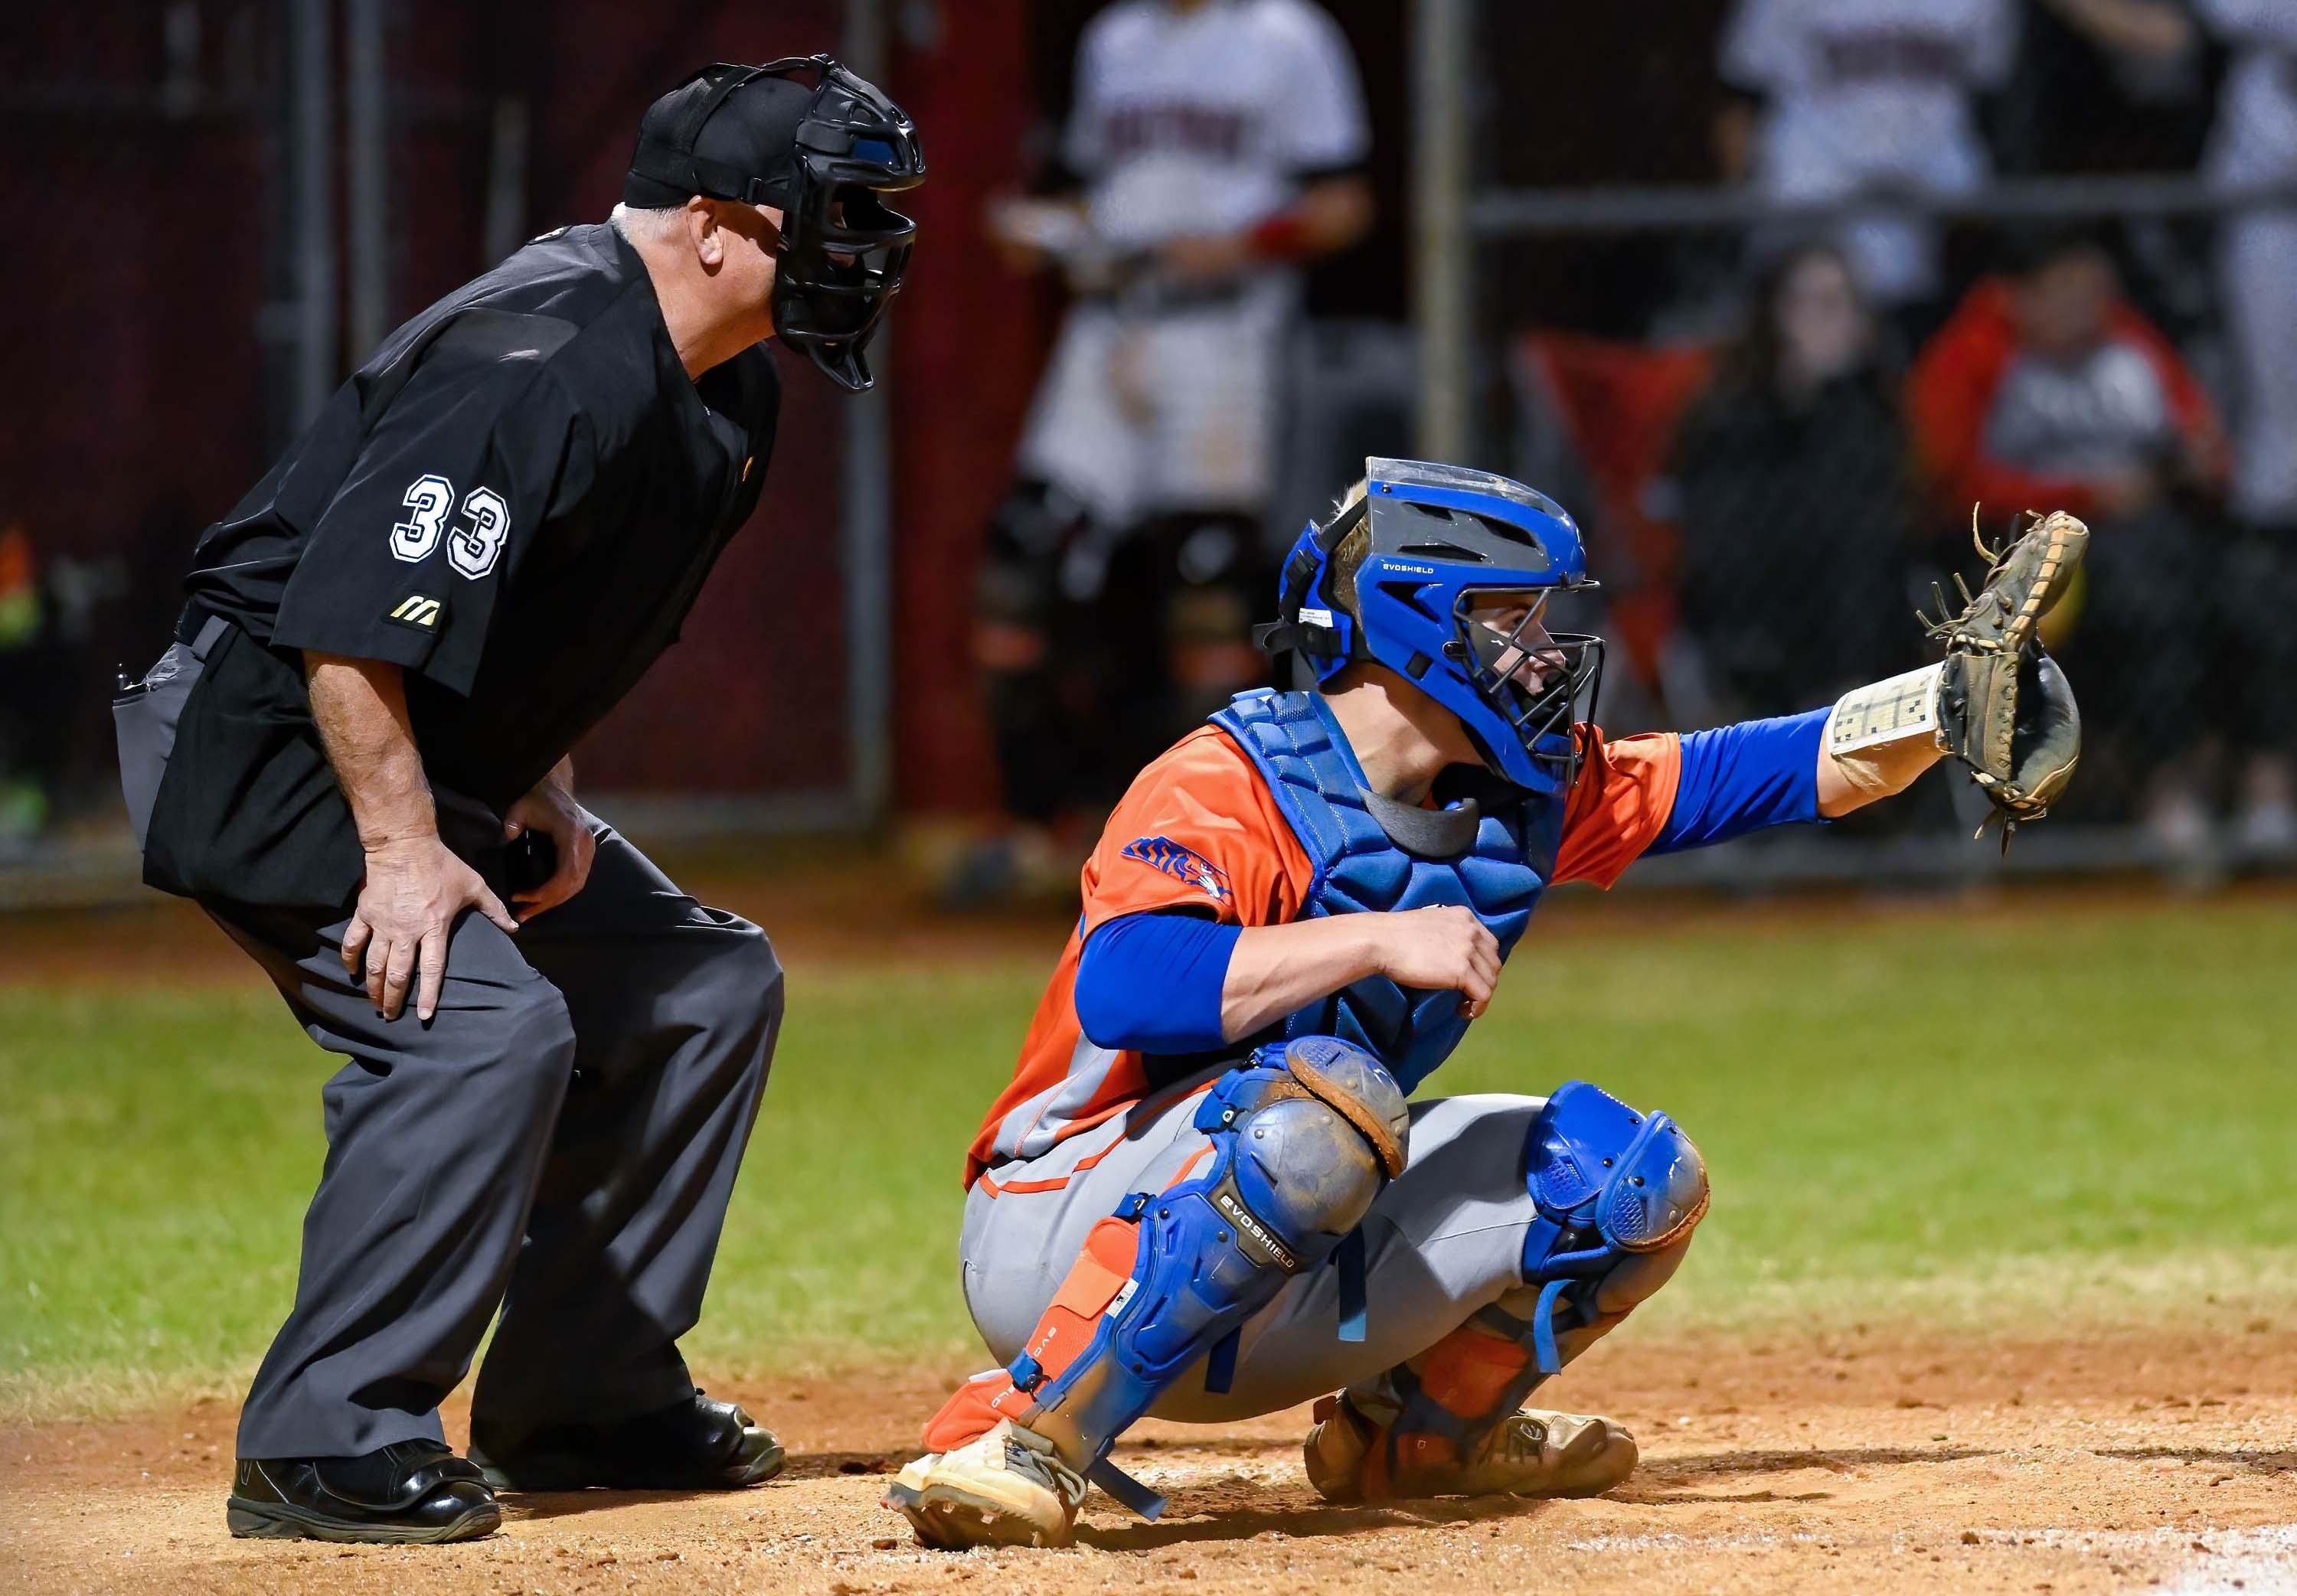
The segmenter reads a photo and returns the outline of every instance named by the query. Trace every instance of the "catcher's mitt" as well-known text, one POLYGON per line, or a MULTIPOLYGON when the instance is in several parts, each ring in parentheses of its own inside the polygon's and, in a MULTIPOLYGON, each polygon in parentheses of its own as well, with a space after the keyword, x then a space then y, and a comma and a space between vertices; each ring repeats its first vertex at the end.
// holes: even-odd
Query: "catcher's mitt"
POLYGON ((1943 751, 1962 761, 2005 822, 2004 847, 2020 822, 2041 819, 2071 778, 2080 751, 2080 719, 2070 683, 2036 637, 2038 621, 2062 596, 2084 553, 2090 532, 2081 521, 2063 512, 2033 515, 2032 524, 2005 550, 1988 549, 1979 532, 1973 510, 1973 540, 1991 567, 1975 597, 1955 575, 1965 606, 1959 614, 1925 622, 1931 636, 1947 645, 1938 695, 1939 737, 1943 751))

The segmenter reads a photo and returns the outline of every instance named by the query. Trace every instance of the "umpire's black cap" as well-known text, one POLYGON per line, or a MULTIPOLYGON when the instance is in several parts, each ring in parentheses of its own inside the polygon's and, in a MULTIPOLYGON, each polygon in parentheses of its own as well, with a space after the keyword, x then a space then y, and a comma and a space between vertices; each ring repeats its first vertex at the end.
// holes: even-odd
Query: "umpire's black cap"
POLYGON ((704 69, 653 103, 644 114, 622 200, 633 209, 662 209, 683 205, 696 193, 787 210, 797 160, 796 136, 815 92, 810 86, 752 67, 721 64, 704 69))

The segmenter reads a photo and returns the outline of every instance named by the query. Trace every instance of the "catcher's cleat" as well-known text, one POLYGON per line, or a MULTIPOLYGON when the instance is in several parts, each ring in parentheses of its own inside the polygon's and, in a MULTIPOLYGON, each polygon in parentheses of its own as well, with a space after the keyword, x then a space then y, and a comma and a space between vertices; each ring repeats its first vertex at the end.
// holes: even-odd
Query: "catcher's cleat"
POLYGON ((1607 1419, 1535 1410, 1518 1411, 1492 1428, 1463 1456, 1449 1439, 1430 1434, 1396 1435, 1365 1413, 1345 1393, 1319 1400, 1304 1450, 1309 1480, 1328 1501, 1364 1502, 1446 1496, 1582 1497, 1598 1494, 1625 1481, 1636 1465, 1639 1451, 1630 1433, 1607 1419))
POLYGON ((610 1423, 556 1426, 512 1438, 482 1419, 473 1419, 470 1458, 497 1491, 555 1492, 601 1487, 629 1490, 704 1490, 744 1488, 768 1481, 784 1468, 786 1453, 776 1437, 735 1403, 713 1401, 696 1389, 688 1399, 661 1410, 610 1423))
POLYGON ((1051 1442, 1006 1419, 978 1438, 947 1452, 926 1454, 902 1468, 882 1503, 905 1515, 922 1544, 952 1550, 979 1545, 1066 1546, 1071 1543, 1074 1518, 1085 1490, 1085 1478, 1060 1460, 1051 1442))

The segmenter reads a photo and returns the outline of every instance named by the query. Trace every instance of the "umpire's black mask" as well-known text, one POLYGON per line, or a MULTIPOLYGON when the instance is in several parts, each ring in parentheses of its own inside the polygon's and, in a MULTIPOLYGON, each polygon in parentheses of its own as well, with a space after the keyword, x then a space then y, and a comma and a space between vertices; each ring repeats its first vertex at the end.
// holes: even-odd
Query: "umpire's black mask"
POLYGON ((773 304, 776 333, 843 387, 861 391, 874 382, 864 355, 908 265, 915 224, 884 203, 882 195, 918 185, 926 172, 913 124, 881 91, 824 55, 786 58, 758 66, 720 63, 703 69, 650 106, 643 118, 622 199, 635 210, 681 206, 695 194, 776 207, 784 212, 773 304))

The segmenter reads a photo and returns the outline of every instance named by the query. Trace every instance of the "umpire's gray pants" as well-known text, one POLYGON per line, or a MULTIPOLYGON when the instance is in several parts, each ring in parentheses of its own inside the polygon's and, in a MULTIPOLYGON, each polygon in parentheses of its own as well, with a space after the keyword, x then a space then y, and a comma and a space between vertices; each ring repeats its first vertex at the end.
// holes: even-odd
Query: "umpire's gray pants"
MULTIPOLYGON (((472 1416, 496 1442, 553 1422, 611 1420, 671 1404, 693 1389, 675 1340, 696 1323, 737 1171, 759 1105, 782 1011, 783 975, 767 938, 753 925, 686 897, 628 841, 600 824, 595 864, 584 891, 508 935, 477 913, 464 914, 452 933, 445 987, 432 1022, 382 1018, 340 958, 346 918, 215 902, 202 906, 264 967, 315 1042, 350 1059, 323 1089, 328 1156, 306 1220, 295 1304, 258 1373, 240 1422, 242 1457, 351 1456, 403 1439, 441 1436, 437 1404, 462 1378, 498 1304, 502 1318, 477 1384, 472 1416)), ((477 864, 483 854, 447 827, 449 841, 477 864)))
MULTIPOLYGON (((1369 1386, 1390 1369, 1427 1350, 1481 1310, 1523 1290, 1522 1255, 1527 1230, 1538 1215, 1525 1181, 1528 1136, 1545 1098, 1481 1094, 1412 1103, 1408 1167, 1381 1190, 1361 1225, 1366 1241, 1367 1337, 1362 1343, 1339 1340, 1338 1269, 1328 1263, 1297 1277, 1242 1328, 1232 1385, 1223 1394, 1206 1391, 1201 1367, 1182 1374, 1149 1409, 1151 1416, 1190 1422, 1225 1422, 1280 1411, 1346 1386, 1369 1386)), ((1082 1249, 1087 1232, 1133 1191, 1159 1191, 1197 1170, 1210 1143, 1192 1124, 1198 1096, 1227 1065, 1157 1092, 1119 1116, 1067 1139, 1035 1159, 1001 1164, 974 1184, 965 1211, 961 1244, 964 1290, 975 1322, 995 1358, 1009 1362, 1023 1347, 1082 1249)), ((1688 1240, 1621 1271, 1619 1296, 1640 1301, 1674 1272, 1688 1240)), ((1566 1332, 1557 1339, 1565 1362, 1579 1355, 1611 1326, 1607 1322, 1566 1332)), ((1528 1301, 1509 1305, 1527 1317, 1528 1301)))

